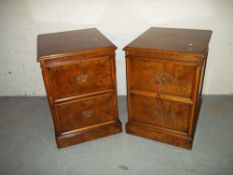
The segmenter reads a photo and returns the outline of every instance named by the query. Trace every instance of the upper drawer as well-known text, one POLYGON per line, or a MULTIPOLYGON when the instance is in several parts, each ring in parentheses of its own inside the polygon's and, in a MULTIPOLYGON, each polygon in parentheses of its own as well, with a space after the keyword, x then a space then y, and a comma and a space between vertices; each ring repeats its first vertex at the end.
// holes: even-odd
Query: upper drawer
POLYGON ((111 57, 106 57, 102 58, 89 59, 80 61, 68 62, 64 62, 64 64, 60 64, 53 66, 47 66, 52 87, 54 97, 57 98, 70 97, 68 96, 80 95, 84 94, 113 88, 112 72, 111 63, 111 57))
POLYGON ((131 67, 130 76, 130 88, 133 89, 143 90, 163 94, 175 95, 185 97, 191 97, 192 93, 193 85, 195 78, 195 66, 188 65, 180 63, 170 61, 159 61, 140 58, 132 58, 130 63, 131 67))

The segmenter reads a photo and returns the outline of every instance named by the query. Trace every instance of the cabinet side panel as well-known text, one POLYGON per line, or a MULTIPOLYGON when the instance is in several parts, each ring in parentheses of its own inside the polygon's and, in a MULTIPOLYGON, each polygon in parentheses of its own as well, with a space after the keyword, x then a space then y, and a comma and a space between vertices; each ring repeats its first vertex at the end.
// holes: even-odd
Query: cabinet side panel
POLYGON ((128 121, 132 118, 131 111, 131 106, 132 108, 131 103, 131 98, 130 94, 131 86, 131 60, 130 58, 126 56, 126 71, 127 87, 127 101, 128 117, 128 121))
POLYGON ((202 92, 204 79, 206 66, 207 58, 207 56, 203 63, 201 67, 200 81, 199 83, 198 92, 197 101, 196 108, 195 110, 193 123, 192 136, 194 136, 197 123, 199 116, 201 106, 202 100, 202 92))
POLYGON ((115 117, 117 120, 118 116, 118 106, 117 87, 116 71, 116 65, 115 52, 111 55, 110 60, 111 58, 111 66, 112 82, 114 90, 114 105, 115 117))
POLYGON ((196 124, 196 122, 195 122, 197 117, 196 113, 199 103, 198 101, 199 97, 199 89, 200 85, 201 73, 201 65, 200 65, 196 67, 196 71, 195 82, 193 89, 194 87, 193 99, 193 103, 192 110, 190 118, 189 130, 188 135, 192 137, 193 136, 193 132, 196 124))
POLYGON ((45 65, 46 64, 44 60, 42 60, 40 61, 41 65, 42 73, 45 86, 47 95, 47 98, 49 103, 50 109, 52 116, 52 120, 53 118, 55 132, 56 136, 60 135, 61 133, 61 125, 59 120, 55 113, 54 107, 53 104, 53 92, 51 87, 51 83, 50 81, 48 72, 45 65))

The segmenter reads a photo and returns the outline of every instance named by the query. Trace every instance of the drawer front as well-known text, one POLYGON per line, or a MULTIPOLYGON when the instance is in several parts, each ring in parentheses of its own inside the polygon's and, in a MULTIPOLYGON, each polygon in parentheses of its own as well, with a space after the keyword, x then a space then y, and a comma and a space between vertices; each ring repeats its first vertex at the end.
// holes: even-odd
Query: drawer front
POLYGON ((105 122, 112 121, 116 118, 114 110, 114 95, 112 94, 104 94, 106 95, 97 96, 72 102, 71 102, 64 104, 56 105, 55 108, 56 114, 59 118, 61 125, 62 132, 66 132, 78 129, 85 127, 96 125, 96 124, 100 124, 105 122))
POLYGON ((175 95, 185 97, 191 97, 192 93, 193 86, 195 78, 195 67, 190 65, 185 65, 180 63, 170 62, 163 62, 146 59, 139 59, 141 58, 136 59, 132 58, 130 64, 131 62, 131 72, 130 83, 131 89, 143 90, 157 93, 164 94, 175 95))
POLYGON ((55 66, 47 66, 53 91, 54 98, 62 98, 76 95, 80 95, 84 94, 113 88, 112 72, 111 65, 111 57, 106 57, 104 58, 100 58, 78 61, 74 62, 70 62, 55 66))
POLYGON ((132 119, 134 120, 158 126, 174 130, 183 132, 187 132, 188 131, 188 127, 189 119, 191 111, 191 105, 190 105, 183 103, 174 102, 159 100, 155 98, 136 95, 131 94, 131 107, 132 113, 131 111, 132 119))

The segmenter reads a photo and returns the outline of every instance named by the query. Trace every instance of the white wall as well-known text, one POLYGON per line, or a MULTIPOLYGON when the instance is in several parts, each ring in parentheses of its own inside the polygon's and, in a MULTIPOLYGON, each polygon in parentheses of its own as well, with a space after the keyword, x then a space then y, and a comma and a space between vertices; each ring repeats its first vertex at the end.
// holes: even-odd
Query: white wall
POLYGON ((204 85, 204 94, 233 94, 233 0, 194 0, 134 0, 0 0, 0 96, 23 95, 45 95, 45 92, 39 65, 36 61, 36 40, 38 34, 87 28, 92 27, 96 27, 114 43, 118 46, 117 55, 117 67, 118 89, 119 94, 126 94, 125 65, 124 53, 121 49, 132 40, 151 26, 158 26, 209 29, 213 30, 213 35, 211 40, 209 56, 204 85))

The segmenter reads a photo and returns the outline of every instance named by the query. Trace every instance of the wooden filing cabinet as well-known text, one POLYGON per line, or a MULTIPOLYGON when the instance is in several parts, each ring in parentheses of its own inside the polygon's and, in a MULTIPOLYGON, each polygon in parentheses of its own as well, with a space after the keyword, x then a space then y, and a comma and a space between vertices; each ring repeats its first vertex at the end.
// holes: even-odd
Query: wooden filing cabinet
POLYGON ((191 149, 199 110, 201 102, 201 95, 207 57, 208 51, 208 46, 212 32, 208 30, 176 29, 171 28, 151 28, 145 32, 125 47, 127 70, 127 87, 128 109, 128 121, 126 125, 126 132, 132 134, 164 142, 186 148, 191 149))
POLYGON ((88 29, 48 34, 43 34, 38 36, 38 60, 41 66, 45 85, 54 125, 57 144, 59 148, 79 143, 101 137, 121 132, 122 128, 121 123, 118 118, 117 97, 115 59, 115 51, 116 47, 96 29, 88 29))

